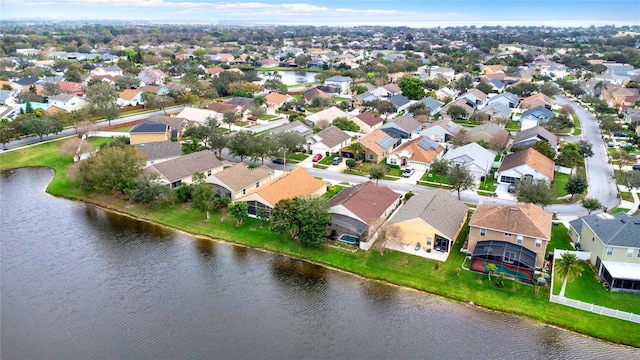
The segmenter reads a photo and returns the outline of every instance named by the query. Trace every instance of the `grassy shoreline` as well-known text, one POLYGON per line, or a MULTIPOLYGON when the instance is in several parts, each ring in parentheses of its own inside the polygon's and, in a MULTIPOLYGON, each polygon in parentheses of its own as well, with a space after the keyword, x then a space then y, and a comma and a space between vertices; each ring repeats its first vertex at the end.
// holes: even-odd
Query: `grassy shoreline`
MULTIPOLYGON (((84 192, 78 188, 77 183, 66 178, 66 168, 73 160, 69 157, 61 157, 55 150, 59 143, 54 142, 0 154, 0 169, 34 166, 54 168, 55 174, 47 189, 50 194, 80 201, 141 220, 147 221, 198 237, 250 247, 262 251, 277 253, 377 281, 422 291, 463 303, 471 302, 482 308, 524 317, 538 323, 554 326, 611 342, 640 347, 640 324, 602 316, 548 302, 549 288, 541 288, 537 295, 532 286, 506 280, 504 288, 498 288, 488 281, 485 275, 463 270, 457 276, 456 271, 463 264, 465 255, 459 251, 466 236, 466 230, 458 237, 446 264, 398 252, 388 251, 382 255, 376 250, 353 253, 330 247, 319 249, 307 248, 280 235, 269 231, 268 226, 252 218, 240 227, 235 226, 235 222, 223 213, 215 213, 208 222, 203 213, 195 210, 187 204, 179 204, 153 209, 129 203, 123 199, 84 192)), ((92 139, 95 146, 103 140, 92 139)))

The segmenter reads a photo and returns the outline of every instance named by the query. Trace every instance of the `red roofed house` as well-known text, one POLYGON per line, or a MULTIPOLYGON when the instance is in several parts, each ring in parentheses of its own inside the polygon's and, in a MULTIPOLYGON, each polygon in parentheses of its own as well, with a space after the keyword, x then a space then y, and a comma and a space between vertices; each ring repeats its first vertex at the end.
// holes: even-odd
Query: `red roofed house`
POLYGON ((125 106, 133 106, 143 104, 142 94, 143 92, 139 90, 135 89, 126 89, 120 93, 119 97, 116 101, 117 105, 122 107, 125 106))
POLYGON ((522 180, 527 178, 532 179, 542 179, 551 182, 554 177, 554 161, 545 156, 533 148, 528 149, 509 154, 504 159, 500 167, 496 173, 496 178, 499 183, 508 183, 513 184, 518 180, 522 180))
POLYGON ((372 131, 377 129, 383 125, 384 120, 381 118, 376 116, 371 112, 364 112, 350 119, 353 122, 360 127, 360 132, 366 133, 370 133, 372 131))

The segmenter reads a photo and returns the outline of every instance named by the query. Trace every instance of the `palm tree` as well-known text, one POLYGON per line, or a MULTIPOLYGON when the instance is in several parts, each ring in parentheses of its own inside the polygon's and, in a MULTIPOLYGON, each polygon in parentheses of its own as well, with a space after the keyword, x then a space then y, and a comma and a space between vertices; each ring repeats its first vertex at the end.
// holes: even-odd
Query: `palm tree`
POLYGON ((572 282, 579 276, 581 276, 582 268, 577 257, 574 253, 565 252, 559 259, 555 260, 554 269, 555 274, 558 278, 563 280, 562 288, 561 288, 559 296, 563 298, 565 297, 565 293, 567 282, 572 282))
POLYGON ((358 159, 358 154, 363 153, 364 151, 363 145, 358 142, 353 142, 346 148, 354 153, 354 157, 357 161, 358 159))
POLYGON ((486 265, 485 268, 488 274, 488 278, 490 282, 491 280, 491 274, 497 271, 497 267, 496 264, 492 263, 490 263, 486 265))
POLYGON ((384 164, 381 163, 377 164, 373 164, 369 169, 369 174, 371 179, 375 179, 376 181, 376 185, 378 184, 378 180, 383 178, 389 171, 389 167, 384 164))

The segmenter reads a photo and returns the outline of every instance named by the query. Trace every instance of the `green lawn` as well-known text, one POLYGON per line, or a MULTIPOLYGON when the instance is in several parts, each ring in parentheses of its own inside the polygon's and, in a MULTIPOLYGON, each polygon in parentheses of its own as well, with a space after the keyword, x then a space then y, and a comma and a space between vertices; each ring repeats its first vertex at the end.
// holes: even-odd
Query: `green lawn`
POLYGON ((487 176, 485 181, 480 183, 478 190, 488 191, 491 192, 495 192, 498 186, 494 184, 495 180, 492 176, 487 176))
POLYGON ((626 212, 625 213, 629 211, 631 209, 623 208, 617 207, 619 208, 616 208, 609 212, 610 214, 614 214, 622 212, 626 212))
POLYGON ((630 192, 621 192, 621 196, 622 200, 633 202, 633 198, 630 192))
POLYGON ((556 172, 554 176, 553 185, 554 191, 556 195, 556 197, 561 197, 569 194, 565 191, 565 186, 570 178, 569 174, 560 173, 556 172))
POLYGON ((547 252, 551 252, 555 249, 564 250, 574 250, 570 243, 571 243, 571 239, 568 234, 568 230, 564 224, 559 222, 555 222, 552 227, 552 233, 550 241, 547 247, 547 252))
POLYGON ((574 126, 573 135, 580 135, 582 134, 580 121, 578 117, 575 113, 572 113, 571 115, 573 119, 574 126))
POLYGON ((331 185, 328 187, 328 191, 322 196, 327 200, 329 200, 340 192, 345 188, 345 186, 335 185, 331 185))
MULTIPOLYGON (((56 169, 56 174, 47 191, 74 198, 82 195, 85 200, 128 213, 143 220, 148 220, 191 233, 198 237, 240 244, 282 254, 339 269, 368 278, 432 293, 465 303, 472 300, 477 306, 516 314, 544 324, 551 324, 592 336, 635 346, 640 346, 640 328, 638 324, 606 317, 548 302, 548 288, 541 288, 537 295, 533 286, 506 280, 504 288, 498 288, 488 281, 486 275, 463 270, 457 275, 458 270, 465 259, 465 254, 459 251, 468 233, 468 226, 464 227, 453 246, 447 262, 443 263, 393 251, 386 251, 383 256, 377 251, 360 251, 353 253, 331 248, 308 248, 284 235, 271 232, 265 223, 251 218, 238 227, 234 220, 224 212, 215 212, 208 222, 204 213, 194 209, 188 204, 165 205, 156 209, 132 204, 123 199, 87 193, 80 190, 64 176, 66 166, 71 163, 71 158, 57 156, 60 141, 18 151, 0 153, 0 167, 5 168, 23 166, 48 166, 56 169)), ((556 239, 556 232, 566 231, 554 225, 554 233, 550 246, 564 246, 565 238, 556 239)), ((640 302, 635 301, 636 307, 640 307, 640 302)))
POLYGON ((450 180, 445 176, 440 176, 431 172, 426 172, 428 173, 425 173, 421 179, 421 180, 426 181, 437 183, 446 184, 450 184, 450 180))
MULTIPOLYGON (((638 301, 638 294, 622 293, 613 293, 609 291, 597 280, 594 272, 588 264, 582 262, 582 274, 572 283, 567 283, 565 295, 568 298, 582 301, 591 304, 603 306, 622 311, 631 312, 636 314, 640 314, 640 301, 638 301)), ((563 283, 556 278, 554 284, 553 294, 558 295, 563 283)))

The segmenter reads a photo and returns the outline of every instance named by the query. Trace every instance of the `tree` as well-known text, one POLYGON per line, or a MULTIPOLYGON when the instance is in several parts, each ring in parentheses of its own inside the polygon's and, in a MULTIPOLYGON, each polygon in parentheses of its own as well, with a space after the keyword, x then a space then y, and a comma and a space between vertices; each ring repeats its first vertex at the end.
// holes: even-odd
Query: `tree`
POLYGON ((578 153, 584 158, 590 157, 594 155, 592 148, 592 143, 586 140, 579 140, 576 144, 578 147, 578 153))
POLYGON ((21 134, 26 135, 34 134, 40 137, 40 141, 42 141, 44 136, 52 133, 56 134, 64 129, 62 125, 59 121, 47 116, 38 117, 40 116, 32 116, 19 122, 16 127, 20 132, 21 134))
POLYGON ((618 178, 622 184, 623 184, 627 187, 629 191, 633 190, 635 188, 640 188, 640 172, 636 171, 623 171, 618 174, 618 178))
POLYGON ((562 256, 554 261, 554 273, 559 279, 563 281, 561 289, 559 295, 561 298, 565 298, 565 293, 567 282, 572 282, 579 276, 581 276, 582 270, 579 260, 575 254, 568 252, 566 252, 561 255, 562 256))
POLYGON ((615 118, 611 118, 607 117, 607 118, 601 120, 600 123, 600 127, 604 133, 612 134, 613 133, 618 132, 623 130, 623 126, 619 123, 617 121, 615 118))
POLYGON ((375 179, 376 181, 376 185, 378 184, 378 180, 384 178, 384 176, 390 171, 389 167, 385 164, 377 163, 379 164, 374 164, 370 166, 369 171, 369 175, 371 179, 375 179))
POLYGON ((407 111, 414 116, 421 116, 419 115, 429 116, 432 110, 428 108, 425 103, 421 102, 417 102, 415 103, 414 103, 408 107, 407 111))
POLYGON ((484 94, 488 94, 492 92, 493 88, 491 85, 486 82, 480 82, 476 87, 476 89, 484 93, 484 94))
POLYGON ((402 94, 406 97, 411 100, 419 100, 423 98, 425 93, 423 85, 423 81, 416 77, 410 76, 405 76, 397 83, 398 87, 402 90, 402 94))
POLYGON ((451 105, 446 111, 447 113, 453 120, 462 119, 468 116, 468 114, 466 110, 462 107, 458 105, 451 105))
POLYGON ((170 187, 157 181, 156 180, 158 175, 154 174, 150 177, 141 176, 134 180, 129 190, 128 191, 130 200, 134 202, 138 202, 149 205, 153 207, 156 207, 169 199, 172 194, 170 187))
MULTIPOLYGON (((447 175, 448 171, 449 171, 450 163, 449 161, 443 158, 440 157, 433 160, 429 168, 430 172, 436 175, 441 179, 442 177, 447 175)), ((441 185, 442 181, 440 180, 439 184, 441 185)))
POLYGON ((545 122, 540 125, 550 132, 558 136, 559 136, 561 130, 565 128, 573 126, 573 122, 566 116, 562 115, 556 115, 557 116, 552 117, 545 122))
POLYGON ((292 153, 297 151, 301 145, 305 143, 304 137, 294 132, 281 132, 271 136, 275 144, 274 146, 274 150, 280 152, 280 151, 292 153))
POLYGON ((621 172, 623 167, 636 161, 636 157, 635 155, 624 150, 620 150, 616 152, 611 156, 613 160, 618 162, 619 169, 621 172))
POLYGON ((543 207, 550 204, 555 198, 555 193, 548 182, 542 179, 532 180, 534 179, 523 179, 516 183, 515 190, 515 194, 518 201, 524 203, 532 203, 543 207))
POLYGON ((203 181, 195 181, 193 185, 191 185, 191 195, 193 203, 193 207, 198 210, 206 212, 206 219, 210 221, 210 212, 214 209, 215 193, 214 188, 209 184, 203 181))
POLYGON ((5 151, 6 149, 6 144, 16 137, 17 133, 16 134, 16 130, 12 125, 7 119, 1 119, 0 122, 0 142, 2 142, 3 148, 5 151))
POLYGON ((349 150, 353 152, 355 160, 364 160, 364 147, 358 142, 353 142, 346 148, 349 150), (362 155, 363 156, 358 156, 358 155, 362 155))
POLYGON ((43 86, 43 91, 46 96, 53 96, 62 93, 62 91, 59 86, 58 83, 50 82, 46 82, 43 86))
POLYGON ((450 167, 447 176, 452 186, 457 192, 458 196, 458 200, 460 200, 460 195, 461 191, 469 189, 473 189, 475 186, 475 180, 468 168, 462 165, 457 164, 454 166, 450 167))
POLYGON ((227 111, 223 113, 223 118, 222 120, 224 123, 229 125, 229 130, 231 130, 231 125, 235 123, 239 118, 238 114, 234 111, 227 111))
POLYGON ((147 93, 147 97, 144 99, 145 105, 152 109, 158 109, 162 110, 166 115, 166 108, 175 105, 175 100, 169 96, 165 95, 157 95, 153 93, 147 93))
POLYGON ((239 202, 233 203, 229 205, 228 210, 231 215, 236 221, 236 226, 241 225, 245 220, 249 218, 248 211, 248 206, 247 202, 241 201, 239 202))
MULTIPOLYGON (((381 256, 384 255, 384 249, 386 249, 389 244, 395 243, 395 244, 399 243, 403 236, 402 228, 395 224, 386 223, 377 229, 378 236, 374 244, 379 251, 381 256)), ((375 234, 371 234, 372 237, 375 234)))
POLYGON ((347 159, 345 163, 350 172, 351 171, 357 166, 357 164, 356 160, 352 159, 347 159))
POLYGON ((469 75, 465 75, 461 77, 455 82, 454 87, 458 90, 466 91, 466 90, 471 88, 473 83, 473 78, 469 75))
POLYGON ((496 264, 492 263, 488 263, 485 268, 487 272, 489 281, 491 281, 491 275, 497 271, 497 267, 496 264))
POLYGON ((134 147, 124 146, 109 146, 99 151, 95 156, 82 161, 80 165, 80 179, 83 187, 107 194, 118 192, 124 194, 132 182, 139 177, 146 162, 146 157, 134 147))
MULTIPOLYGON (((538 142, 534 143, 531 147, 542 154, 543 155, 553 160, 555 157, 555 155, 551 148, 551 146, 548 142, 544 141, 536 141, 538 142)), ((524 148, 520 150, 525 150, 525 148, 524 148)))
POLYGON ((502 132, 497 134, 489 141, 488 148, 491 150, 498 151, 496 152, 500 153, 506 150, 510 140, 510 136, 509 136, 508 132, 502 132))
POLYGON ((451 144, 457 147, 463 146, 469 143, 470 143, 470 137, 469 132, 468 130, 463 128, 463 129, 458 132, 451 140, 451 144))
POLYGON ((277 203, 272 212, 272 223, 271 230, 280 233, 288 232, 292 239, 297 240, 306 245, 318 247, 323 243, 327 227, 331 222, 331 217, 328 211, 327 201, 319 197, 302 197, 304 198, 284 199, 277 203))
POLYGON ((87 88, 86 96, 88 100, 92 102, 92 106, 95 114, 108 120, 109 125, 111 125, 111 120, 117 118, 119 114, 118 108, 116 102, 119 96, 114 87, 107 83, 101 81, 91 85, 87 88))
POLYGON ((255 134, 250 132, 242 131, 237 133, 230 138, 227 144, 230 154, 240 157, 241 162, 247 157, 252 155, 252 148, 255 136, 255 134))
POLYGON ((571 195, 570 199, 573 200, 574 195, 578 194, 582 194, 586 191, 588 186, 586 179, 580 176, 571 176, 567 183, 565 185, 565 189, 567 193, 571 195))
POLYGON ((115 85, 116 89, 121 90, 129 89, 133 87, 136 87, 140 85, 140 80, 136 77, 130 74, 124 74, 124 75, 117 78, 116 81, 115 85))
POLYGON ((372 110, 372 111, 381 115, 385 115, 393 113, 397 111, 397 109, 395 105, 389 101, 385 100, 375 99, 377 100, 368 101, 363 103, 363 106, 372 110))
POLYGON ((599 200, 595 198, 586 198, 582 200, 582 206, 587 210, 589 215, 590 215, 592 211, 602 208, 603 206, 599 200))
POLYGON ((344 131, 359 132, 360 130, 359 126, 352 121, 347 119, 346 117, 339 117, 335 119, 334 120, 333 125, 344 131))
POLYGON ((61 154, 74 157, 74 159, 79 159, 80 154, 91 152, 92 148, 91 144, 83 139, 78 137, 74 137, 68 139, 63 142, 60 148, 60 152, 61 154))
POLYGON ((571 169, 571 173, 573 172, 573 168, 582 162, 584 159, 577 150, 567 147, 563 147, 554 164, 561 166, 566 167, 571 169))

